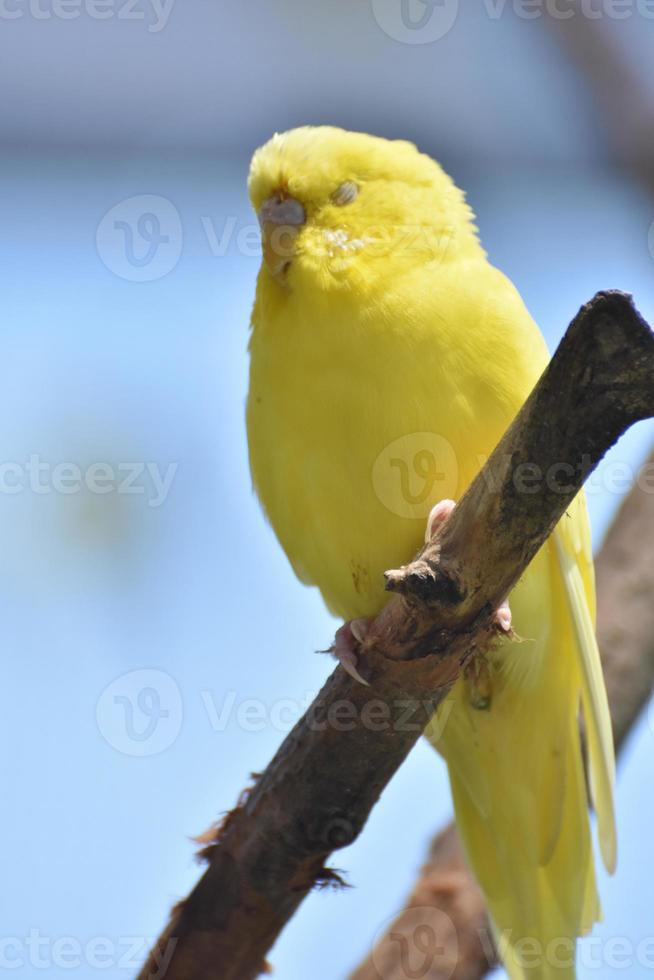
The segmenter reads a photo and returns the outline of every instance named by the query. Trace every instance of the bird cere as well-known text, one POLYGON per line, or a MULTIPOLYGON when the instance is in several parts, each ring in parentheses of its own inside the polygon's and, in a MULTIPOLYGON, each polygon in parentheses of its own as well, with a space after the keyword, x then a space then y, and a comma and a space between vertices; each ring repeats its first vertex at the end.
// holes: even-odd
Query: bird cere
MULTIPOLYGON (((247 424, 252 477, 263 508, 298 578, 318 588, 328 608, 344 620, 333 647, 336 658, 357 680, 367 684, 364 641, 368 622, 385 604, 384 570, 400 566, 445 525, 459 499, 520 409, 547 362, 546 345, 514 285, 488 261, 464 196, 438 164, 410 144, 328 127, 305 127, 275 136, 253 155, 249 181, 250 198, 261 225, 263 256, 252 317, 247 424)), ((458 828, 471 866, 484 893, 501 956, 512 980, 575 977, 574 944, 600 918, 579 723, 581 710, 586 734, 591 802, 597 814, 599 850, 608 871, 616 866, 616 841, 613 806, 614 761, 610 720, 594 629, 594 578, 586 506, 580 493, 496 614, 498 640, 489 653, 468 665, 424 733, 447 763, 458 828), (563 944, 568 954, 528 970, 519 952, 525 940, 563 944)))

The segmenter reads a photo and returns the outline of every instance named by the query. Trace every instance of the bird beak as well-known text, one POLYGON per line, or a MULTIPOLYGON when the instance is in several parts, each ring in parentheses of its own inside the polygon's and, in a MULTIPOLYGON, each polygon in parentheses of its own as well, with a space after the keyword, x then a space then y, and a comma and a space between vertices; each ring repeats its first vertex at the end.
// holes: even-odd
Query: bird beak
POLYGON ((306 219, 304 208, 295 198, 274 194, 263 203, 258 215, 261 228, 262 246, 264 260, 270 272, 278 281, 283 282, 294 254, 295 240, 306 219))

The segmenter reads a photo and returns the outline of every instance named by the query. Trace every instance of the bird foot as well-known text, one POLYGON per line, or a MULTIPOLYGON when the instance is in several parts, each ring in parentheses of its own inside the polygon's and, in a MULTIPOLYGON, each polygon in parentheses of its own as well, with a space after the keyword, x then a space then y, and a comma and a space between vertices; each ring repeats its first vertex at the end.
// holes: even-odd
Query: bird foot
POLYGON ((436 504, 431 510, 428 517, 425 535, 425 542, 428 543, 431 539, 442 527, 453 511, 456 505, 454 501, 450 499, 443 499, 436 504))
MULTIPOLYGON (((425 541, 429 542, 442 527, 451 515, 456 505, 452 499, 443 499, 436 504, 429 513, 425 535, 425 541)), ((500 632, 511 633, 512 627, 512 616, 508 598, 506 598, 495 611, 495 622, 500 632)))
POLYGON ((508 598, 506 598, 495 611, 495 622, 499 630, 508 634, 512 632, 512 615, 508 598))
POLYGON ((333 645, 330 651, 349 675, 358 682, 369 687, 369 682, 362 676, 357 667, 361 644, 367 635, 369 627, 369 619, 359 618, 347 622, 337 630, 333 645))

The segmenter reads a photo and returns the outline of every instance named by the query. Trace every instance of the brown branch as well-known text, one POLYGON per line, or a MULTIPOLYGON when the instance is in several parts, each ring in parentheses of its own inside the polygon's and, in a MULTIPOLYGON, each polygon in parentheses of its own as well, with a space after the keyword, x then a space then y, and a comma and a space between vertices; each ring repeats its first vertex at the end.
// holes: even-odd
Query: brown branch
POLYGON ((616 749, 621 749, 633 725, 650 696, 654 683, 654 452, 642 468, 634 486, 623 502, 615 519, 607 534, 595 561, 598 605, 597 631, 611 711, 616 749))
POLYGON ((599 293, 575 318, 539 383, 479 476, 467 491, 438 539, 429 544, 414 563, 388 576, 388 585, 397 593, 373 623, 360 658, 371 686, 358 685, 339 667, 331 675, 306 715, 298 722, 246 799, 234 810, 204 851, 210 865, 188 898, 178 906, 139 978, 143 980, 249 980, 264 970, 264 956, 309 890, 336 877, 324 867, 330 852, 356 839, 379 795, 410 750, 468 658, 494 640, 493 614, 603 454, 632 422, 654 415, 654 336, 624 293, 599 293), (540 469, 540 480, 532 468, 535 461, 540 469), (165 972, 157 965, 166 956, 165 972))
MULTIPOLYGON (((598 606, 597 631, 611 711, 616 749, 619 753, 654 687, 654 453, 651 453, 629 495, 624 500, 595 560, 598 606)), ((403 948, 416 960, 421 959, 417 928, 428 928, 433 956, 421 979, 481 980, 497 963, 486 914, 484 898, 467 865, 455 827, 451 824, 434 839, 426 862, 402 910, 366 960, 352 974, 350 980, 407 980, 400 956, 403 948), (456 945, 449 941, 450 932, 457 936, 456 945)))

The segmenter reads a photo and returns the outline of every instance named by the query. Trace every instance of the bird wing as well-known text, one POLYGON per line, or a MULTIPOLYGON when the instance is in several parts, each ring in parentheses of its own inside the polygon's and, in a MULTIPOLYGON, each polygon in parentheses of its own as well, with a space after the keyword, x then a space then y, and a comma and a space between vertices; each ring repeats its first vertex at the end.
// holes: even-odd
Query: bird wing
POLYGON ((581 686, 582 705, 588 745, 591 797, 597 815, 600 849, 605 867, 611 874, 615 868, 617 848, 613 794, 615 768, 611 721, 597 642, 594 629, 594 579, 589 526, 581 494, 560 522, 554 533, 558 561, 563 579, 568 606, 575 635, 581 686))

